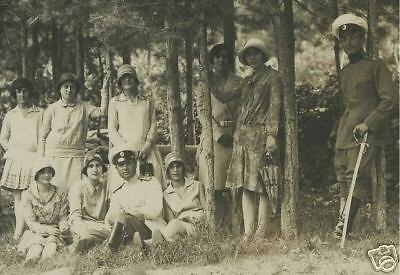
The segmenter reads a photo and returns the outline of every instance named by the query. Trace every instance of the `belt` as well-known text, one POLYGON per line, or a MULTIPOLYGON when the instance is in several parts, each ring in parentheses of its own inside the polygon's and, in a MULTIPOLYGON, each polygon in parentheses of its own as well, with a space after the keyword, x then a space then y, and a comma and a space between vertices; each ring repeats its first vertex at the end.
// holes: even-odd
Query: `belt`
POLYGON ((212 117, 213 119, 216 123, 218 127, 235 127, 236 123, 236 121, 230 120, 226 120, 218 121, 213 115, 212 117))

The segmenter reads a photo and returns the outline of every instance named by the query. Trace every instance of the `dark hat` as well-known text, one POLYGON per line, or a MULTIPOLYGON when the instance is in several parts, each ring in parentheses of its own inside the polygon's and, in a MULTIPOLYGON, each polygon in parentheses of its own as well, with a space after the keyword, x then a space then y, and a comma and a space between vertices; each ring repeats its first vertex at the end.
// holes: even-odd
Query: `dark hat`
POLYGON ((217 43, 219 44, 215 44, 211 49, 209 53, 209 61, 211 65, 212 63, 213 65, 215 56, 220 55, 221 51, 226 50, 224 51, 228 51, 228 49, 226 45, 222 43, 217 43))
POLYGON ((137 153, 133 151, 129 150, 122 150, 124 151, 120 151, 113 156, 112 159, 112 163, 115 165, 122 164, 128 161, 137 159, 137 153))
POLYGON ((16 89, 25 88, 27 89, 30 95, 30 97, 32 97, 33 91, 33 84, 29 79, 23 78, 17 78, 17 79, 13 81, 10 92, 13 97, 16 98, 16 89))
POLYGON ((57 89, 59 90, 62 84, 68 81, 74 82, 76 84, 78 91, 80 88, 80 82, 76 75, 72 73, 68 72, 62 74, 59 80, 59 83, 57 89))
POLYGON ((361 33, 365 33, 365 30, 361 27, 358 25, 350 23, 351 24, 345 24, 340 26, 338 30, 339 39, 340 38, 344 35, 348 33, 357 33, 355 32, 361 33))
POLYGON ((86 154, 84 160, 84 166, 82 170, 82 174, 86 175, 87 177, 87 168, 90 163, 91 162, 95 160, 101 163, 103 169, 103 173, 107 171, 107 167, 105 165, 100 155, 96 153, 90 152, 86 154))
POLYGON ((175 152, 170 152, 165 158, 165 168, 167 172, 167 177, 169 177, 168 172, 168 170, 170 166, 173 162, 178 162, 182 164, 184 171, 184 175, 186 171, 186 166, 184 161, 182 157, 181 157, 179 153, 175 152))

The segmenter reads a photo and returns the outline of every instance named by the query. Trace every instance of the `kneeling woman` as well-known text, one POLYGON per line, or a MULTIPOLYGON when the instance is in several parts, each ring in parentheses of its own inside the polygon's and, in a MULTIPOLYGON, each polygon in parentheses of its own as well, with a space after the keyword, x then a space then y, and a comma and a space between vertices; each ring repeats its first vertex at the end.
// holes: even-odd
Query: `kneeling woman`
MULTIPOLYGON (((165 165, 167 177, 167 187, 163 195, 164 197, 166 216, 168 223, 160 232, 163 238, 170 242, 175 239, 181 234, 195 235, 196 231, 195 226, 196 221, 200 220, 204 214, 205 202, 205 194, 203 185, 199 182, 193 179, 185 177, 185 163, 177 153, 173 152, 166 156, 165 161, 165 165)), ((153 241, 157 241, 158 232, 153 232, 153 241)))
POLYGON ((71 230, 73 234, 74 242, 72 249, 76 252, 87 250, 90 247, 107 239, 110 233, 110 227, 103 222, 107 211, 106 183, 102 178, 107 169, 99 154, 89 153, 85 156, 84 163, 84 167, 81 173, 86 177, 72 185, 69 194, 70 216, 71 230))
POLYGON ((29 228, 23 235, 18 248, 20 252, 26 253, 26 264, 33 264, 42 259, 50 258, 55 255, 58 248, 64 245, 63 237, 69 227, 67 225, 68 203, 65 195, 58 190, 56 186, 52 184, 52 179, 55 174, 54 168, 43 160, 40 160, 34 170, 34 178, 35 182, 30 185, 29 189, 23 191, 21 200, 22 210, 26 223, 29 228))

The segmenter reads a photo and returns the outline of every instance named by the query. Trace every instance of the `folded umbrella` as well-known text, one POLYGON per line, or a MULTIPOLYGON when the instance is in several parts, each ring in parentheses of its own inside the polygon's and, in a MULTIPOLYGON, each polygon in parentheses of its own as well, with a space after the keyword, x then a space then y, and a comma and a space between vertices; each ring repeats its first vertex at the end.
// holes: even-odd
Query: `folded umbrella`
POLYGON ((265 157, 265 164, 259 171, 262 181, 265 187, 268 198, 270 203, 273 216, 275 216, 277 212, 278 208, 279 193, 281 189, 281 180, 280 169, 277 161, 275 157, 268 151, 265 157))

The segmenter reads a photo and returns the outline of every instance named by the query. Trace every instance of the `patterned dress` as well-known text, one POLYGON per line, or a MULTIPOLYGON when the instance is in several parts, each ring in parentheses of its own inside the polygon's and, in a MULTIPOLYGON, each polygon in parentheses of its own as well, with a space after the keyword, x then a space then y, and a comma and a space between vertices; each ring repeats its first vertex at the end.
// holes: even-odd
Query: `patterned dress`
POLYGON ((58 244, 58 246, 63 246, 64 243, 62 237, 48 234, 46 229, 50 226, 55 226, 62 227, 67 224, 68 208, 68 201, 66 195, 58 191, 57 187, 51 185, 51 196, 45 201, 42 200, 39 195, 37 183, 35 182, 26 190, 22 194, 21 202, 22 202, 23 213, 25 221, 29 229, 25 231, 18 247, 19 251, 25 251, 31 247, 32 245, 39 244, 44 246, 49 243, 54 242, 58 244))
POLYGON ((0 135, 0 143, 7 153, 3 156, 6 160, 5 166, 3 171, 0 184, 2 188, 9 190, 22 190, 27 189, 34 180, 31 171, 34 160, 37 154, 38 148, 39 133, 43 116, 43 110, 35 106, 30 107, 25 114, 18 106, 8 112, 4 118, 0 135))
POLYGON ((263 66, 263 67, 250 76, 245 78, 242 88, 242 104, 234 136, 234 144, 231 163, 229 167, 227 179, 227 187, 234 188, 238 188, 242 187, 248 190, 260 193, 264 191, 259 171, 265 164, 265 157, 266 140, 268 135, 272 135, 276 139, 278 131, 281 105, 281 83, 277 72, 270 67, 263 66))

